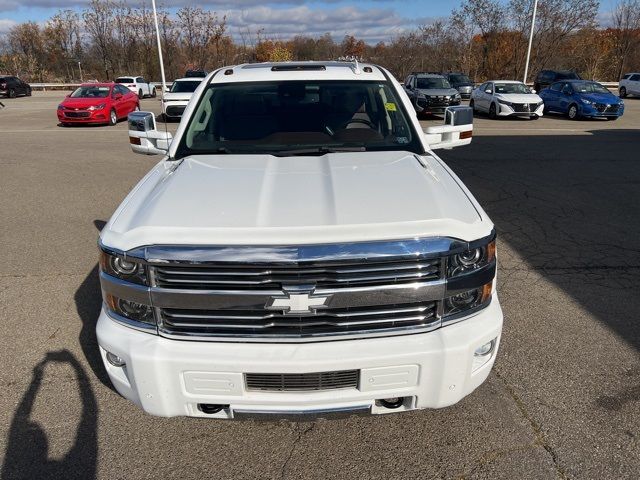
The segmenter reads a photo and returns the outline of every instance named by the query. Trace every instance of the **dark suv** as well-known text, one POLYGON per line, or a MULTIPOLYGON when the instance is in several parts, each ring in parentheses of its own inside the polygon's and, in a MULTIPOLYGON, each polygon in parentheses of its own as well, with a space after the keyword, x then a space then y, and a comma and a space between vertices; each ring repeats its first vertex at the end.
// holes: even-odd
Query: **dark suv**
POLYGON ((30 85, 25 82, 14 76, 4 76, 0 75, 0 95, 3 95, 9 98, 14 98, 19 95, 31 96, 31 89, 30 85))
POLYGON ((448 106, 459 105, 461 100, 461 96, 457 90, 453 88, 445 77, 439 74, 429 73, 418 73, 411 73, 405 80, 404 85, 405 90, 418 114, 425 114, 439 112, 443 112, 448 106))
POLYGON ((539 72, 534 81, 534 90, 539 93, 542 89, 546 88, 557 81, 566 80, 581 80, 581 77, 575 71, 571 70, 558 71, 550 70, 543 70, 539 72))
POLYGON ((462 73, 450 72, 448 73, 444 73, 443 76, 448 80, 452 87, 456 89, 460 94, 463 99, 468 99, 471 97, 471 93, 474 87, 474 84, 468 76, 462 73))

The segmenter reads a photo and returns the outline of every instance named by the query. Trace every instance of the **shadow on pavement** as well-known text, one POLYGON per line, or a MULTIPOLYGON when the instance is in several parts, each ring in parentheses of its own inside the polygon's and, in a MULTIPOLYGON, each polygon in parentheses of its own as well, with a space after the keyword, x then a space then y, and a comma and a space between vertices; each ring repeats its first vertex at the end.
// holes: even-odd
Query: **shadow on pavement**
MULTIPOLYGON (((500 240, 526 262, 521 271, 535 271, 574 299, 584 309, 640 352, 640 324, 637 320, 640 307, 640 216, 640 130, 591 130, 584 135, 479 136, 474 138, 473 148, 444 151, 441 156, 463 180, 495 223, 500 240)), ((599 403, 614 409, 619 405, 640 399, 640 375, 630 379, 631 385, 612 396, 603 397, 599 403)), ((509 270, 498 273, 502 282, 508 281, 509 270)), ((577 345, 566 344, 566 349, 577 348, 577 345)), ((571 325, 572 318, 566 318, 567 325, 571 325)), ((521 292, 525 296, 536 292, 521 292)), ((564 312, 557 312, 560 319, 564 312)))
MULTIPOLYGON (((7 447, 1 473, 2 480, 17 479, 95 479, 97 462, 97 418, 98 414, 97 403, 88 378, 83 368, 76 358, 67 350, 47 353, 44 359, 34 367, 31 383, 22 398, 14 414, 10 427, 7 447), (66 363, 74 370, 77 387, 82 404, 82 409, 73 445, 63 458, 54 460, 48 458, 49 442, 46 433, 41 425, 31 419, 34 405, 43 382, 44 368, 49 363, 66 363)), ((76 390, 75 384, 69 389, 76 390)))
MULTIPOLYGON (((82 328, 79 336, 79 340, 83 353, 96 377, 106 386, 110 389, 115 391, 104 368, 99 351, 95 329, 97 320, 100 313, 102 302, 101 291, 98 273, 98 265, 96 264, 84 280, 75 293, 74 298, 77 312, 82 322, 82 328)), ((94 224, 98 231, 101 231, 106 222, 99 220, 95 220, 94 224)))

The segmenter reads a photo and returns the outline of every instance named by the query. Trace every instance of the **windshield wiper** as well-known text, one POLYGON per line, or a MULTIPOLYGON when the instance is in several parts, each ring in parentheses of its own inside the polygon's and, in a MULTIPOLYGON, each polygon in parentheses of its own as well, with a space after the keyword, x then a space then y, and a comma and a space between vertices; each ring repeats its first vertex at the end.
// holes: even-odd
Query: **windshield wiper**
POLYGON ((344 152, 363 152, 367 149, 363 146, 351 146, 337 147, 322 146, 318 147, 314 147, 297 149, 288 149, 269 152, 268 153, 275 156, 291 156, 311 154, 319 154, 321 155, 329 153, 344 152))

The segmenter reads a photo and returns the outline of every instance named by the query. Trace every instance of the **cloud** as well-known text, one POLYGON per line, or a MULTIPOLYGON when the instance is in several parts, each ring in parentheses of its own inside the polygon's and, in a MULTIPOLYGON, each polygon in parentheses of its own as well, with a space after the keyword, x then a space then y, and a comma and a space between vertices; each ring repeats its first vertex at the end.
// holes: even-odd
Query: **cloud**
MULTIPOLYGON (((266 2, 262 0, 172 0, 168 1, 164 0, 157 0, 158 7, 169 8, 181 7, 186 5, 216 8, 227 8, 234 9, 261 6, 267 3, 271 5, 302 5, 315 0, 270 0, 266 2)), ((9 11, 16 10, 21 7, 61 9, 78 7, 83 8, 87 6, 91 0, 29 0, 28 4, 21 0, 0 0, 0 11, 9 11)), ((126 0, 132 6, 138 6, 144 2, 148 7, 151 0, 126 0)), ((324 0, 324 3, 338 3, 345 0, 324 0)), ((393 2, 394 0, 368 0, 377 2, 393 2)), ((358 3, 366 0, 351 0, 352 3, 358 3)))
POLYGON ((9 19, 4 19, 0 18, 0 35, 6 34, 11 28, 17 24, 17 22, 13 20, 9 19))
POLYGON ((353 35, 360 39, 371 42, 388 39, 416 27, 414 21, 402 17, 390 9, 362 9, 351 6, 325 10, 312 9, 306 6, 286 8, 276 8, 265 6, 260 6, 245 10, 230 10, 219 13, 227 15, 228 24, 232 33, 249 30, 254 33, 260 30, 263 37, 286 40, 300 34, 311 36, 318 36, 328 32, 339 40, 345 35, 353 35))

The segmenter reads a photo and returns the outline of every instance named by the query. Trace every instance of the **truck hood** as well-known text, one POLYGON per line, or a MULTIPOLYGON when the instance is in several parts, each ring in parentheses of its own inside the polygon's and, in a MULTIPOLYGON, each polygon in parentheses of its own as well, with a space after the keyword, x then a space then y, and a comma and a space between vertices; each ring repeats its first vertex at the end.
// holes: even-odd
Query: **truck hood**
POLYGON ((306 244, 410 238, 418 236, 447 236, 470 240, 488 235, 493 227, 481 208, 457 178, 441 161, 430 155, 419 156, 406 152, 351 152, 312 156, 278 157, 267 155, 199 155, 172 162, 162 161, 132 191, 103 230, 101 238, 105 245, 123 250, 154 244, 237 245, 306 244))

